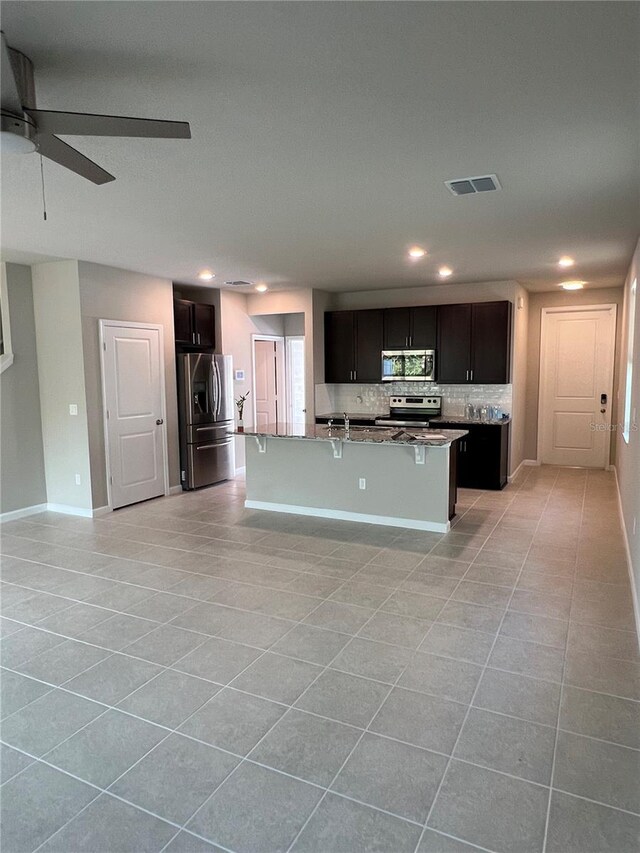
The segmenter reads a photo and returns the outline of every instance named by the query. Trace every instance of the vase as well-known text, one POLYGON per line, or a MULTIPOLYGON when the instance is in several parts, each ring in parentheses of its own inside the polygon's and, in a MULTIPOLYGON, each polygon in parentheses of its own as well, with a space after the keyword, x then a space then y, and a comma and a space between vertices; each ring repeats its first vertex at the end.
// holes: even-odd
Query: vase
POLYGON ((244 424, 242 419, 241 417, 238 421, 237 426, 237 432, 241 433, 244 432, 244 424))

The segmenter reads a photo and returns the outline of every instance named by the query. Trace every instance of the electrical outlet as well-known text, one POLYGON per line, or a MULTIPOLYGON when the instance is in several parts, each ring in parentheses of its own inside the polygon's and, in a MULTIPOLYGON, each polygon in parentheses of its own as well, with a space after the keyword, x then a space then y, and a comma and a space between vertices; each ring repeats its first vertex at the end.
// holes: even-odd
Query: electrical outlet
POLYGON ((78 414, 78 408, 77 404, 69 404, 69 414, 72 416, 77 416, 78 414))
POLYGON ((359 478, 359 489, 361 490, 365 490, 366 488, 366 478, 359 478))
POLYGON ((78 473, 76 473, 75 476, 75 481, 76 485, 81 485, 81 475, 78 473))

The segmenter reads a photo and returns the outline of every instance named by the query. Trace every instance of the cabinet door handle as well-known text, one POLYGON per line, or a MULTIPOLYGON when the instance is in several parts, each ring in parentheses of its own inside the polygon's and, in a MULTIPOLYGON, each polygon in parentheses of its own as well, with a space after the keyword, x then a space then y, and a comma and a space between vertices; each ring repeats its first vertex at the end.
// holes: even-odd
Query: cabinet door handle
POLYGON ((466 370, 466 381, 469 381, 469 370, 466 370))
POLYGON ((197 340, 199 346, 201 342, 201 337, 200 333, 197 333, 197 340))
POLYGON ((354 370, 353 373, 353 380, 355 381, 357 378, 357 370, 354 370))
POLYGON ((470 380, 473 381, 473 369, 471 369, 470 372, 470 380))

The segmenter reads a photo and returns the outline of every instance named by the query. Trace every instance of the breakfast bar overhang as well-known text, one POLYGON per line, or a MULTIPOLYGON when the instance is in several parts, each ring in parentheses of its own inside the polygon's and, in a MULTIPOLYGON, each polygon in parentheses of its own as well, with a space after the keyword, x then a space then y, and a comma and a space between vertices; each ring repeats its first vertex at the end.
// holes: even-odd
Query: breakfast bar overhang
POLYGON ((309 424, 277 424, 244 433, 246 448, 246 508, 352 521, 445 533, 449 530, 450 520, 455 513, 457 440, 468 434, 462 430, 403 430, 383 428, 340 428, 309 424))

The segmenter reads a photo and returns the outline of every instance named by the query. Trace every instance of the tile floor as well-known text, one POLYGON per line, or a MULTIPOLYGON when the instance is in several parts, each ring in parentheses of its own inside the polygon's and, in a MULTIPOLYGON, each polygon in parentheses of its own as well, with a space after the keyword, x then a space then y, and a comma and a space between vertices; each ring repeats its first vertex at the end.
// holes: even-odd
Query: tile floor
POLYGON ((456 523, 448 536, 246 511, 241 482, 137 505, 96 521, 46 513, 2 525, 2 836, 4 852, 116 853, 122 851, 312 851, 318 853, 488 850, 508 853, 637 851, 640 838, 640 662, 612 475, 602 472, 531 467, 502 493, 461 492, 456 523))

